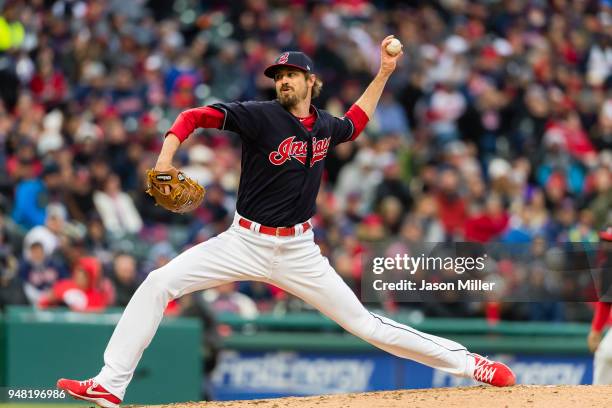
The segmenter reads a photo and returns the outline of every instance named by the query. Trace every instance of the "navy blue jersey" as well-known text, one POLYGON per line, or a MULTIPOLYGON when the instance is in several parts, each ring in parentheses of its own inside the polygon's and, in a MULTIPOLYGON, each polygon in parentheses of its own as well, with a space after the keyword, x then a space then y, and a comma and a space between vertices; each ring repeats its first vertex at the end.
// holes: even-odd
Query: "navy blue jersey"
POLYGON ((314 215, 316 208, 316 199, 324 168, 324 162, 329 148, 351 139, 355 127, 349 118, 337 118, 323 110, 315 109, 316 119, 311 132, 301 122, 276 101, 220 103, 209 106, 223 112, 226 115, 221 129, 238 133, 243 141, 242 152, 241 175, 238 193, 237 208, 238 213, 260 224, 273 227, 290 226, 306 221, 314 215))

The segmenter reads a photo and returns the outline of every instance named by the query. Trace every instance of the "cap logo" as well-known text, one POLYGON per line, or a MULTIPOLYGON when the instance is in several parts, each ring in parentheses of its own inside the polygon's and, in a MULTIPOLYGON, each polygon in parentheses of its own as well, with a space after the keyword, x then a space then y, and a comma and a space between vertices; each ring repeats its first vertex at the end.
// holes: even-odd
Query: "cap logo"
POLYGON ((290 53, 282 53, 284 54, 280 55, 277 61, 278 64, 286 64, 288 60, 289 54, 290 53))

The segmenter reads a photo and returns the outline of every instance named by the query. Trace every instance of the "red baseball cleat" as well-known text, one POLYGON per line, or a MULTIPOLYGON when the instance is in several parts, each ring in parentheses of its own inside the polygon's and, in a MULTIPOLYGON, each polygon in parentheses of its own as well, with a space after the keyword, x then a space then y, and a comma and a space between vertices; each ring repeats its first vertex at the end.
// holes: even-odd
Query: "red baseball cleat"
POLYGON ((57 388, 64 390, 74 398, 93 402, 104 408, 120 408, 121 399, 113 395, 92 379, 81 381, 66 379, 58 379, 57 388))
POLYGON ((516 382, 516 379, 514 374, 510 368, 504 364, 500 362, 490 360, 477 354, 473 354, 476 360, 475 368, 473 378, 477 381, 499 387, 513 386, 516 382))

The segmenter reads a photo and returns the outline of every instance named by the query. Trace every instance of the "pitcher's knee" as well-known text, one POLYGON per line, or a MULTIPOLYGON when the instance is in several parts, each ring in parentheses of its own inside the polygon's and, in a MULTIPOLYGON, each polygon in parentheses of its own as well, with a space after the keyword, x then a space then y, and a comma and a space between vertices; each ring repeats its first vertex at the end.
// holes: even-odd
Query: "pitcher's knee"
POLYGON ((350 325, 353 326, 349 329, 353 334, 370 343, 374 343, 379 341, 380 332, 377 328, 379 322, 372 316, 368 314, 363 317, 364 318, 357 319, 350 325))
POLYGON ((175 299, 176 294, 172 291, 174 275, 170 273, 162 267, 162 268, 157 269, 150 272, 143 283, 143 285, 147 285, 150 289, 159 294, 164 295, 171 299, 175 299))

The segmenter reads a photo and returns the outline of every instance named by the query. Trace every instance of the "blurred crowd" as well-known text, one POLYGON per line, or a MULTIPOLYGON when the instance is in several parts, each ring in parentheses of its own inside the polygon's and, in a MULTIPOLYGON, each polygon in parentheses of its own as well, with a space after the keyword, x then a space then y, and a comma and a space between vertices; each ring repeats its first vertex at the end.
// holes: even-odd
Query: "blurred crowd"
MULTIPOLYGON (((6 304, 67 305, 76 310, 101 310, 111 306, 125 306, 147 273, 171 260, 176 254, 223 231, 231 223, 240 173, 240 144, 237 135, 213 130, 198 130, 181 147, 175 163, 209 189, 204 205, 191 215, 175 215, 157 207, 143 191, 144 171, 154 165, 166 130, 182 110, 221 101, 274 98, 273 84, 262 71, 282 50, 299 49, 310 55, 325 86, 315 104, 340 116, 358 99, 378 68, 379 41, 391 32, 404 43, 404 56, 385 89, 375 115, 357 142, 341 144, 329 153, 314 222, 316 240, 337 271, 356 292, 360 291, 364 255, 370 244, 386 238, 400 242, 493 242, 553 245, 564 242, 598 242, 598 231, 612 222, 612 11, 610 0, 458 0, 418 1, 308 0, 176 1, 9 0, 0 2, 0 163, 5 170, 0 175, 0 307, 6 304)), ((261 312, 301 309, 306 306, 276 288, 256 283, 230 284, 201 294, 213 310, 251 317, 261 312)), ((575 320, 553 305, 550 310, 525 311, 521 319, 575 320)), ((427 308, 427 315, 485 315, 487 308, 427 308)), ((383 306, 395 310, 419 305, 385 302, 383 306)), ((180 314, 183 302, 172 302, 167 312, 180 314)))

